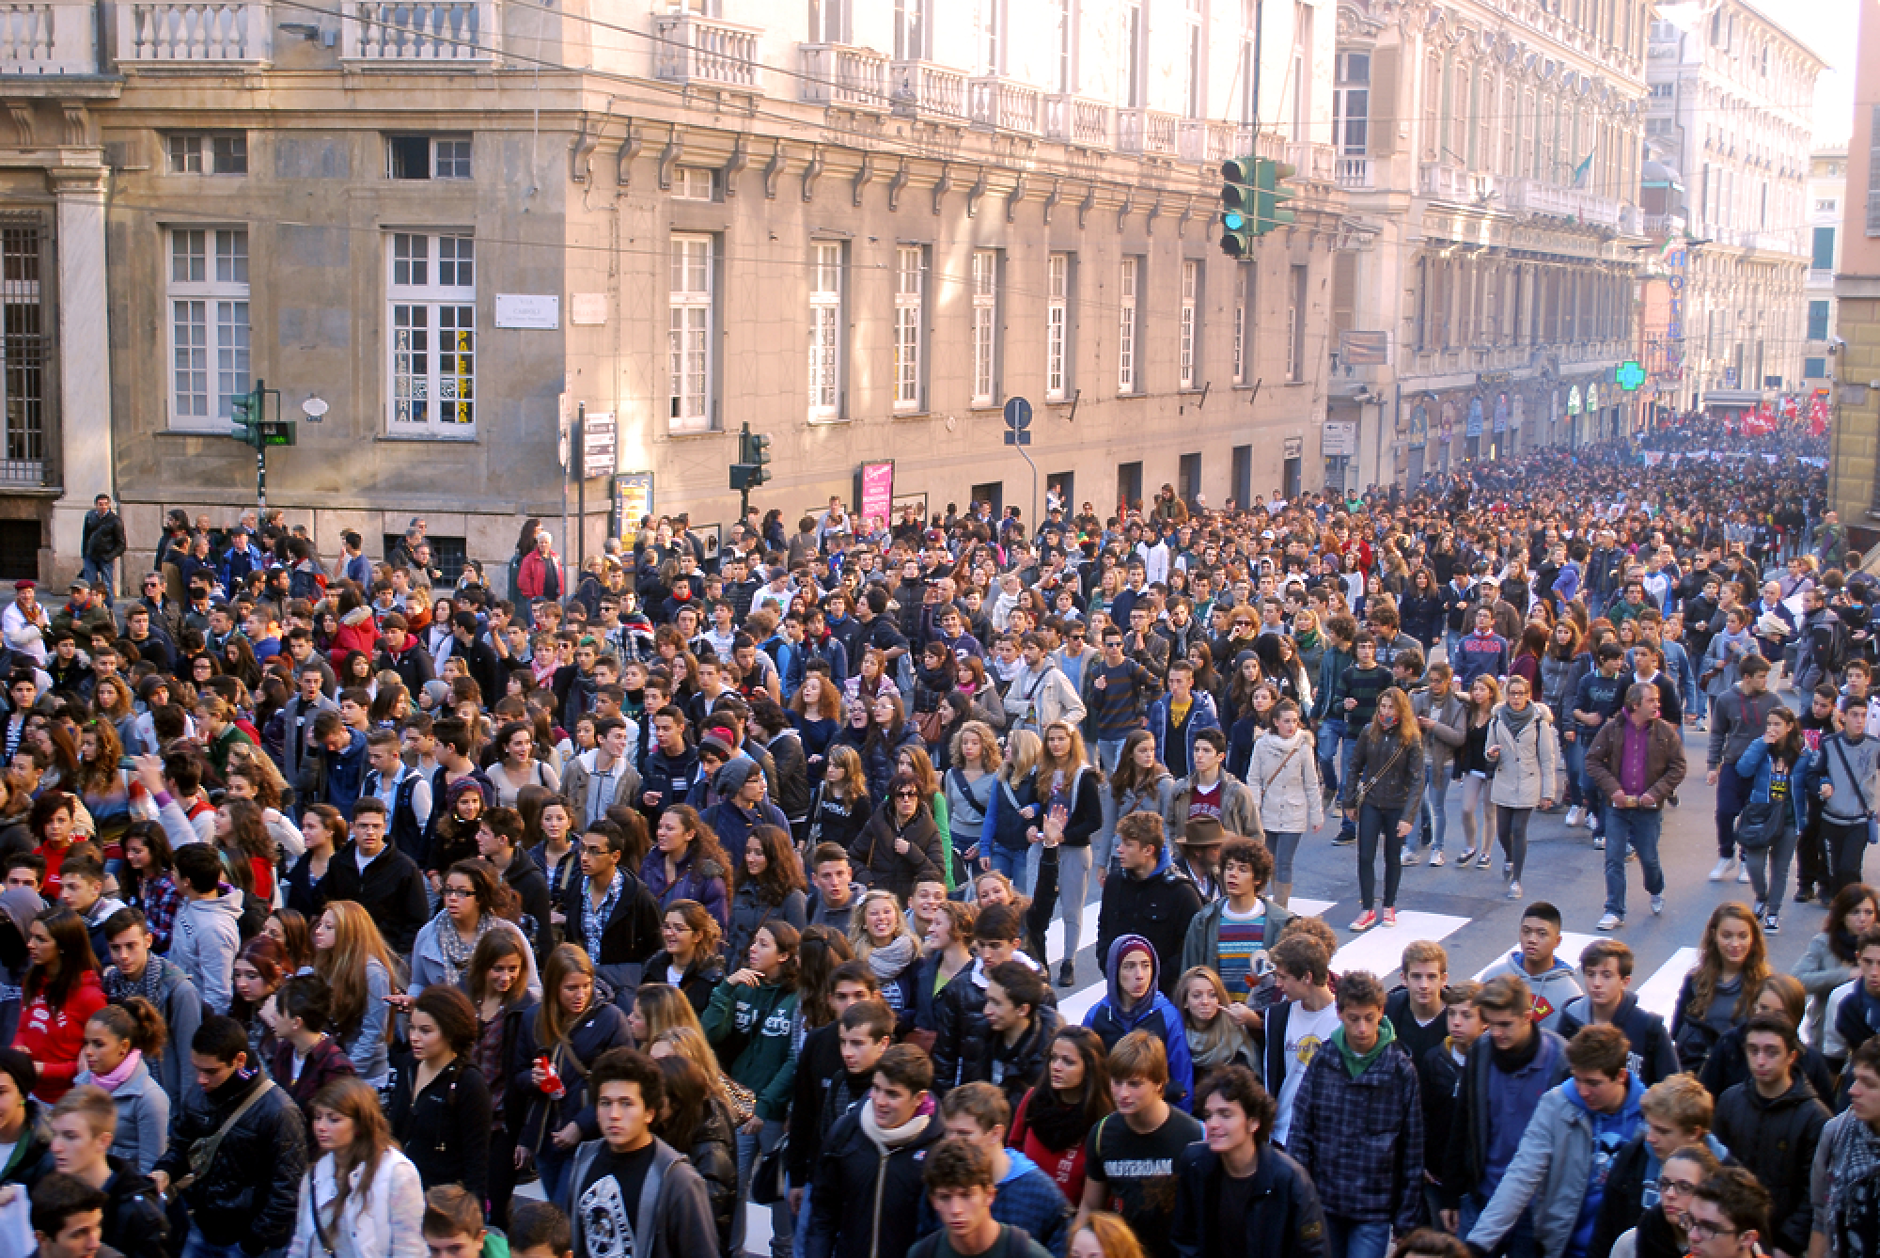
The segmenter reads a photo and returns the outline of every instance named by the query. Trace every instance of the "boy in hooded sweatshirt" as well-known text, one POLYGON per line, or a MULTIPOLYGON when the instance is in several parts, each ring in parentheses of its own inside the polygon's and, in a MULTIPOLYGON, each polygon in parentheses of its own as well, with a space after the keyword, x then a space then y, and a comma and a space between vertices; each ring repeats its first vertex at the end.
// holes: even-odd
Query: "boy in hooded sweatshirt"
POLYGON ((1531 1208, 1535 1239, 1541 1253, 1569 1258, 1587 1258, 1614 1157, 1643 1129, 1641 1102, 1645 1090, 1627 1066, 1630 1046, 1623 1031, 1609 1024, 1583 1027, 1565 1049, 1571 1078, 1548 1091, 1537 1106, 1506 1172, 1466 1238, 1472 1250, 1493 1251, 1531 1208))
POLYGON ((1193 1067, 1181 1014, 1159 989, 1160 963, 1153 946, 1142 935, 1126 934, 1111 944, 1107 965, 1108 993, 1088 1013, 1083 1024, 1097 1033, 1108 1050, 1113 1050, 1123 1037, 1137 1030, 1146 1032, 1162 1042, 1167 1056, 1169 1079, 1164 1098, 1185 1112, 1189 1109, 1193 1083, 1193 1067))
POLYGON ((1503 974, 1522 978, 1532 993, 1534 1022, 1545 1029, 1558 1032, 1561 1015, 1568 1002, 1584 995, 1572 966, 1557 958, 1556 951, 1561 941, 1561 915, 1556 907, 1544 900, 1529 904, 1520 921, 1519 944, 1507 957, 1488 968, 1480 977, 1484 983, 1503 974))
POLYGON ((198 842, 176 851, 176 872, 185 898, 173 924, 171 949, 168 956, 198 988, 204 1006, 216 1014, 227 1013, 232 997, 232 967, 240 945, 239 924, 243 894, 224 881, 222 861, 213 847, 198 842))

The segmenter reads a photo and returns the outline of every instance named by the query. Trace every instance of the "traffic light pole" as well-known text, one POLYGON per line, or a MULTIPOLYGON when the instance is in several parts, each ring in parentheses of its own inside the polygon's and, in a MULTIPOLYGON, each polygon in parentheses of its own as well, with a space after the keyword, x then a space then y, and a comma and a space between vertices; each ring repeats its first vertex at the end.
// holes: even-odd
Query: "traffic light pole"
MULTIPOLYGON (((749 519, 749 486, 748 481, 740 489, 740 511, 739 518, 740 524, 749 519)), ((748 421, 741 425, 740 440, 740 450, 741 456, 748 441, 750 432, 748 421)))
MULTIPOLYGON (((576 544, 577 566, 575 574, 577 582, 585 568, 585 526, 586 522, 585 493, 586 478, 585 449, 585 401, 577 404, 576 424, 571 445, 571 461, 575 466, 575 478, 577 487, 576 544)), ((565 575, 561 592, 565 599, 570 589, 565 575)))
MULTIPOLYGON (((258 520, 264 518, 267 506, 266 495, 266 444, 257 444, 256 450, 257 458, 257 497, 259 512, 258 520)), ((265 408, 266 391, 264 381, 257 379, 255 383, 255 395, 261 399, 263 408, 265 408)), ((264 412, 254 415, 258 423, 263 417, 264 412)))

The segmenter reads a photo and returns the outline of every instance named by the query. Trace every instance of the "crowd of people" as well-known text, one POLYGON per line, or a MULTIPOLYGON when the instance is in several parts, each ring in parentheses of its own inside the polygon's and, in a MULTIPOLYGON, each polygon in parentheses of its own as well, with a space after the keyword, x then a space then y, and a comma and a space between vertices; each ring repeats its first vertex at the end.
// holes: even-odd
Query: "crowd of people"
POLYGON ((753 511, 711 564, 684 517, 660 519, 571 575, 534 519, 501 578, 439 572, 420 519, 380 563, 351 531, 331 564, 276 514, 223 528, 174 512, 137 597, 111 589, 125 534, 108 498, 87 518, 85 570, 57 604, 26 581, 0 616, 6 768, 0 793, 0 1250, 51 1258, 474 1258, 726 1258, 767 1247, 770 1258, 1227 1258, 1234 1254, 1860 1257, 1880 1246, 1880 897, 1862 881, 1880 765, 1870 581, 1824 497, 1820 440, 1784 434, 1728 443, 1696 419, 1634 442, 1535 452, 1371 494, 1189 505, 1168 488, 1107 518, 1052 497, 1043 522, 987 508, 859 521, 836 499, 795 523, 753 511), (1494 870, 1522 911, 1517 947, 1479 981, 1452 974, 1441 944, 1406 938, 1398 978, 1332 968, 1342 933, 1289 905, 1302 846, 1350 847, 1358 910, 1345 935, 1396 927, 1406 864, 1494 870), (1687 773, 1686 730, 1717 790, 1715 880, 1749 887, 1710 914, 1670 1023, 1638 1006, 1624 928, 1633 855, 1653 914, 1666 905, 1657 838, 1687 773), (1531 818, 1558 811, 1603 858, 1607 897, 1595 944, 1562 958, 1560 910, 1523 892, 1531 818), (1773 972, 1766 944, 1789 901, 1825 913, 1795 973, 1773 972), (1081 1020, 1059 1013, 1089 938, 1103 992, 1081 1020))

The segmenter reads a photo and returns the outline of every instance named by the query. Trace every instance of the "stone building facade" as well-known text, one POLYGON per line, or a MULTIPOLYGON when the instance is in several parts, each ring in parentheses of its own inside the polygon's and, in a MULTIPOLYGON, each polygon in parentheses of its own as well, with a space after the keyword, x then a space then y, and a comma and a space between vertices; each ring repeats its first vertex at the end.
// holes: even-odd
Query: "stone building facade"
POLYGON ((553 519, 586 491, 585 551, 595 553, 609 526, 610 476, 567 483, 558 452, 566 416, 613 417, 618 439, 606 472, 649 478, 655 508, 727 524, 737 511, 727 478, 741 424, 772 436, 775 479, 756 498, 789 514, 854 492, 862 463, 893 460, 895 498, 937 510, 973 495, 1032 510, 1032 471, 1003 439, 1000 404, 1021 395, 1036 408, 1028 453, 1044 481, 1103 510, 1169 483, 1210 501, 1316 487, 1328 387, 1335 247, 1351 239, 1331 141, 1336 22, 1330 0, 1066 0, 1027 6, 1000 0, 824 0, 788 8, 744 0, 688 0, 652 14, 522 0, 204 4, 196 0, 29 0, 47 48, 0 45, 0 86, 21 145, 1 151, 0 310, 12 354, 13 213, 39 224, 37 263, 44 382, 37 442, 15 442, 11 393, 4 508, 36 532, 33 567, 75 567, 78 520, 100 489, 122 496, 135 550, 149 551, 171 506, 224 518, 255 500, 254 452, 226 436, 231 399, 262 379, 298 428, 298 445, 269 452, 268 497, 331 553, 346 526, 377 540, 423 515, 446 557, 506 558, 522 513, 553 519), (1220 161, 1255 151, 1295 165, 1296 219, 1237 264, 1216 243, 1220 161))

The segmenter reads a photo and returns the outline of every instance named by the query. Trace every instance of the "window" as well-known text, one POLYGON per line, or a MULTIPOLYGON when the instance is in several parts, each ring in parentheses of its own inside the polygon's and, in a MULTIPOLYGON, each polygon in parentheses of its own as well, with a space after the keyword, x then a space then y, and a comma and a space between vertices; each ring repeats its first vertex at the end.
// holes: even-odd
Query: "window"
POLYGON ((846 44, 850 42, 850 9, 849 0, 809 0, 809 43, 846 44))
POLYGON ((1136 357, 1137 323, 1137 297, 1141 259, 1130 257, 1122 260, 1119 303, 1118 346, 1118 391, 1125 394, 1137 392, 1139 387, 1136 357))
POLYGON ((474 434, 475 318, 474 241, 468 233, 431 235, 396 232, 388 240, 390 279, 388 287, 391 332, 390 433, 394 436, 469 436, 474 434))
POLYGON ((471 139, 466 136, 421 136, 392 136, 387 138, 388 170, 389 177, 396 180, 467 180, 471 178, 471 139))
POLYGON ((1046 397, 1052 400, 1061 400, 1068 396, 1070 380, 1069 339, 1072 259, 1069 253, 1052 253, 1047 262, 1046 397))
POLYGON ((894 0, 894 56, 896 60, 923 60, 927 58, 928 31, 927 26, 926 0, 894 0))
MULTIPOLYGON (((0 227, 0 391, 0 451, 12 476, 37 476, 43 482, 47 443, 45 371, 48 320, 40 280, 43 266, 50 267, 43 220, 31 212, 8 215, 0 227)), ((29 571, 9 570, 13 579, 37 574, 36 539, 35 552, 29 571)), ((0 557, 4 557, 5 541, 0 539, 0 557)))
POLYGON ((1143 108, 1144 102, 1147 53, 1148 19, 1143 0, 1129 0, 1125 12, 1125 62, 1124 107, 1131 109, 1143 108))
POLYGON ((250 388, 249 236, 244 228, 174 229, 170 234, 171 262, 169 285, 172 379, 170 415, 172 427, 208 427, 229 418, 232 399, 250 388))
POLYGON ((912 412, 921 410, 924 352, 925 246, 899 246, 897 252, 894 322, 893 404, 895 411, 912 412))
POLYGON ((248 173, 246 133, 178 133, 167 136, 171 173, 230 175, 244 175, 248 173))
POLYGON ((1826 199, 1817 199, 1815 203, 1815 212, 1820 213, 1838 213, 1838 200, 1831 198, 1826 199))
POLYGON ((816 242, 812 248, 810 299, 810 329, 808 375, 809 418, 826 420, 839 418, 841 414, 841 382, 843 333, 844 247, 840 242, 816 242))
POLYGON ((1288 382, 1297 382, 1305 380, 1305 326, 1308 274, 1307 266, 1291 266, 1291 283, 1289 295, 1288 334, 1288 382))
POLYGON ((1669 100, 1675 96, 1676 86, 1675 82, 1660 82, 1649 85, 1649 96, 1655 100, 1669 100))
POLYGON ((1340 153, 1349 156, 1363 156, 1368 149, 1368 99, 1371 57, 1368 53, 1348 52, 1338 55, 1336 66, 1337 77, 1334 93, 1334 142, 1340 153))
POLYGON ((974 250, 971 261, 972 401, 974 405, 989 406, 997 399, 998 299, 998 278, 999 258, 994 250, 974 250))
POLYGON ((675 235, 671 238, 669 317, 669 431, 685 433, 710 431, 714 423, 711 388, 713 361, 714 269, 713 238, 705 235, 675 235))
POLYGON ((1294 39, 1290 72, 1292 96, 1291 140, 1302 143, 1307 141, 1311 105, 1310 62, 1313 10, 1301 0, 1294 0, 1294 39))
POLYGON ((1054 38, 1057 90, 1061 94, 1072 94, 1077 88, 1075 66, 1075 37, 1076 33, 1074 5, 1077 0, 1054 0, 1054 38))
POLYGON ((975 49, 980 74, 997 75, 1003 70, 1003 26, 1005 17, 1003 0, 976 0, 974 12, 974 29, 975 49))
POLYGON ((1206 116, 1204 73, 1206 58, 1200 0, 1188 0, 1185 6, 1187 19, 1186 80, 1186 116, 1192 119, 1199 119, 1206 116))
POLYGON ((1199 296, 1201 263, 1196 260, 1184 260, 1182 264, 1179 339, 1179 386, 1185 390, 1197 387, 1198 369, 1199 296))
POLYGON ((1812 300, 1808 302, 1807 339, 1811 341, 1823 341, 1829 338, 1830 302, 1826 300, 1812 300))
POLYGON ((1825 357, 1809 357, 1804 359, 1803 377, 1810 379, 1821 379, 1827 377, 1826 361, 1825 357))
POLYGON ((709 168, 681 166, 674 170, 671 193, 674 200, 707 201, 716 200, 716 171, 709 168))
POLYGON ((1811 269, 1830 271, 1834 269, 1836 228, 1832 226, 1818 226, 1813 229, 1811 269))

